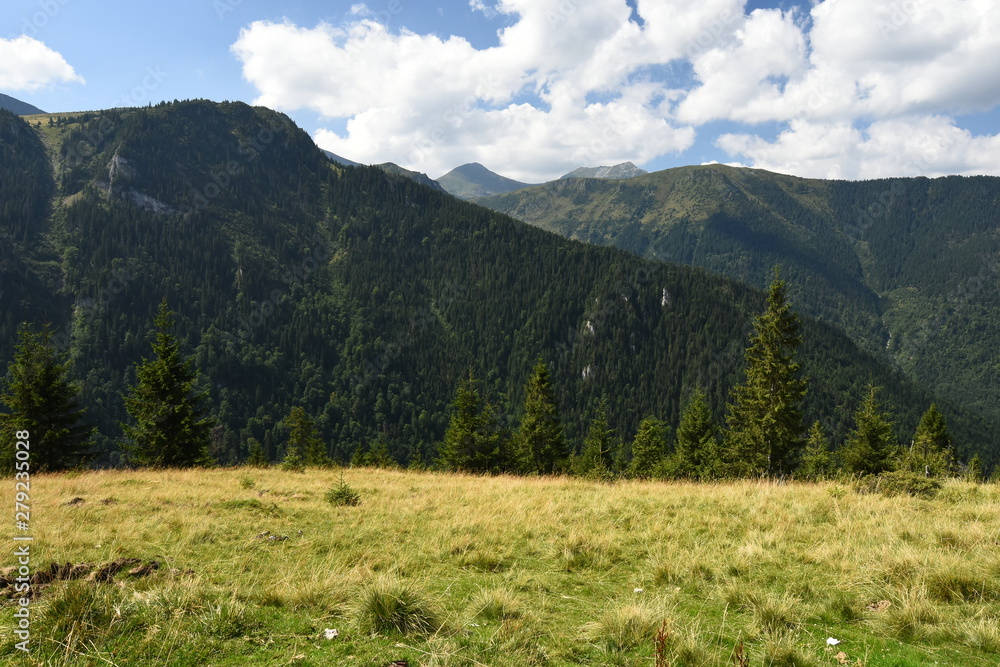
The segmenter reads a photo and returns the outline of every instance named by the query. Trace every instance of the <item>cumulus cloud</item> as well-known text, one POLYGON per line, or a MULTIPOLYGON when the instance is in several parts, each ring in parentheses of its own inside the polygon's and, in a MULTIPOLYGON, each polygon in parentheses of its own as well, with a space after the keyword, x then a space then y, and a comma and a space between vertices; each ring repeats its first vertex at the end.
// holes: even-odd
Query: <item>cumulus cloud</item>
POLYGON ((922 116, 874 121, 862 130, 847 122, 816 123, 797 119, 773 142, 748 134, 724 134, 717 142, 728 153, 748 157, 754 167, 808 177, 858 180, 899 176, 1000 175, 1000 135, 977 137, 956 125, 953 119, 945 116, 922 116))
POLYGON ((49 48, 42 41, 23 35, 12 39, 0 39, 0 89, 15 91, 35 91, 49 86, 56 82, 71 83, 83 83, 84 81, 59 53, 49 48))
POLYGON ((303 27, 287 22, 256 22, 243 29, 232 50, 242 62, 244 76, 259 90, 258 103, 286 110, 309 108, 326 118, 346 119, 346 131, 318 130, 315 136, 321 146, 361 162, 393 161, 437 176, 460 163, 474 160, 521 180, 536 181, 554 177, 576 167, 630 160, 639 164, 692 147, 700 128, 713 121, 736 122, 742 129, 713 139, 732 161, 802 175, 852 178, 915 173, 996 173, 999 160, 989 157, 999 138, 973 136, 954 120, 962 114, 991 111, 1000 103, 1000 14, 993 0, 823 0, 802 8, 745 10, 745 0, 635 0, 634 10, 623 0, 468 0, 471 10, 509 17, 494 46, 478 49, 462 36, 441 37, 387 28, 361 4, 352 6, 346 24, 303 27), (783 127, 778 136, 762 136, 761 123, 783 127))
MULTIPOLYGON (((726 112, 708 103, 697 108, 705 115, 714 107, 723 119, 752 122, 774 121, 787 123, 787 129, 771 141, 751 132, 722 135, 715 143, 730 154, 761 168, 815 177, 867 178, 910 175, 993 174, 1000 172, 1000 156, 990 158, 989 150, 1000 145, 1000 135, 976 137, 956 124, 955 115, 989 111, 1000 105, 1000 73, 994 65, 1000 61, 1000 13, 992 0, 826 0, 811 7, 809 32, 799 27, 809 46, 797 56, 788 46, 794 38, 787 30, 768 40, 785 59, 772 58, 785 66, 783 87, 778 87, 759 75, 748 77, 757 83, 750 88, 742 87, 743 97, 726 112)), ((696 69, 701 83, 681 105, 683 111, 732 77, 732 69, 750 70, 755 66, 743 63, 748 35, 715 57, 731 64, 719 72, 696 69)))
MULTIPOLYGON (((647 18, 645 30, 629 20, 631 11, 623 0, 597 0, 576 4, 558 0, 501 0, 495 4, 473 3, 473 8, 516 16, 518 20, 498 33, 498 46, 478 50, 462 37, 441 38, 402 30, 394 32, 375 20, 358 19, 341 26, 300 27, 290 23, 256 22, 243 29, 232 50, 242 62, 244 75, 261 93, 255 102, 286 110, 309 108, 328 118, 348 118, 345 134, 322 129, 315 134, 318 144, 359 161, 391 160, 436 176, 463 162, 478 160, 513 177, 534 181, 555 177, 582 164, 600 164, 628 160, 642 162, 690 147, 694 140, 694 129, 669 117, 669 105, 680 94, 667 83, 635 75, 639 69, 662 61, 661 35, 677 28, 665 26, 677 17, 647 18)), ((690 35, 672 45, 671 57, 678 57, 697 37, 703 21, 688 20, 690 35)), ((688 12, 706 16, 705 3, 689 2, 688 12)), ((733 0, 711 0, 710 7, 733 6, 733 0)))

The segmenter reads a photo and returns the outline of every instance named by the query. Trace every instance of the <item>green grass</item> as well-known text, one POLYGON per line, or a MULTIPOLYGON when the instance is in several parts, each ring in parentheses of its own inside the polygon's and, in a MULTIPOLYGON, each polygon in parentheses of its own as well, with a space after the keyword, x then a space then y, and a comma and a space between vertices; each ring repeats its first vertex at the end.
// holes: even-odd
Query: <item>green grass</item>
POLYGON ((37 476, 32 481, 33 568, 55 563, 103 563, 128 556, 162 564, 146 578, 120 573, 111 584, 65 580, 46 587, 32 607, 32 651, 27 660, 13 649, 13 606, 0 608, 0 663, 47 665, 383 665, 406 658, 413 665, 577 665, 654 666, 654 636, 664 626, 668 665, 732 665, 740 642, 753 667, 838 665, 837 652, 866 667, 951 665, 992 666, 1000 662, 1000 488, 949 482, 934 499, 861 494, 841 486, 744 482, 710 485, 627 482, 611 485, 573 479, 485 477, 361 469, 291 471, 238 469, 202 471, 136 471, 37 476), (341 476, 364 500, 357 506, 332 505, 325 496, 341 476), (842 642, 829 650, 827 636, 842 642))

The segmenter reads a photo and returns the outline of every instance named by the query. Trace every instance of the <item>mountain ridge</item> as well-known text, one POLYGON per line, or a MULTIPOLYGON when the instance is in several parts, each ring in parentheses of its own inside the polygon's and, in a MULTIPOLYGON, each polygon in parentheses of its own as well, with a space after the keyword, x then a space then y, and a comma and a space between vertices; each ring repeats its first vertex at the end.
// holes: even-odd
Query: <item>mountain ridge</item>
MULTIPOLYGON (((608 395, 610 422, 627 438, 646 413, 676 424, 684 401, 696 387, 705 388, 720 419, 729 388, 738 377, 750 322, 763 309, 764 293, 696 268, 642 259, 624 251, 574 242, 373 167, 338 168, 283 114, 241 104, 194 101, 76 115, 57 127, 32 128, 13 114, 0 113, 0 147, 13 157, 1 163, 7 205, 0 218, 1 248, 16 264, 0 263, 6 300, 18 307, 0 318, 0 357, 9 359, 17 321, 50 321, 74 359, 102 431, 105 464, 116 464, 115 424, 124 418, 119 397, 130 377, 131 364, 147 355, 151 313, 163 297, 177 312, 178 334, 200 367, 220 421, 211 450, 221 463, 244 461, 252 438, 262 443, 272 461, 284 453, 283 419, 293 405, 306 408, 338 461, 379 446, 400 463, 430 462, 445 430, 456 381, 475 366, 499 404, 504 424, 511 425, 519 412, 525 381, 539 355, 550 362, 570 442, 579 445, 592 406, 608 395), (12 178, 38 172, 59 179, 12 178)), ((808 419, 820 419, 836 441, 849 427, 850 405, 870 377, 882 385, 904 435, 935 396, 859 348, 831 326, 806 318, 802 363, 813 380, 805 409, 808 419)), ((943 401, 964 455, 980 444, 988 461, 995 459, 988 423, 943 401)))
POLYGON ((451 195, 464 199, 471 199, 509 192, 530 186, 527 184, 505 177, 490 170, 478 162, 471 162, 457 167, 435 180, 451 195))
POLYGON ((780 264, 791 283, 792 295, 805 311, 844 328, 865 348, 892 360, 922 382, 943 383, 958 398, 996 415, 1000 385, 985 369, 1000 368, 1000 340, 988 333, 1000 319, 1000 294, 990 279, 1000 268, 990 261, 1000 250, 1000 228, 992 212, 1000 203, 1000 179, 986 176, 835 181, 811 179, 723 165, 702 165, 665 170, 623 181, 558 181, 477 201, 482 204, 570 238, 627 249, 643 256, 703 267, 759 287, 767 285, 773 265, 780 264))
POLYGON ((35 106, 17 99, 5 94, 0 93, 0 109, 6 109, 18 115, 28 115, 45 114, 45 112, 35 106))
POLYGON ((649 173, 649 172, 636 166, 632 162, 628 161, 611 166, 587 167, 580 167, 560 177, 559 179, 580 178, 628 179, 649 173))

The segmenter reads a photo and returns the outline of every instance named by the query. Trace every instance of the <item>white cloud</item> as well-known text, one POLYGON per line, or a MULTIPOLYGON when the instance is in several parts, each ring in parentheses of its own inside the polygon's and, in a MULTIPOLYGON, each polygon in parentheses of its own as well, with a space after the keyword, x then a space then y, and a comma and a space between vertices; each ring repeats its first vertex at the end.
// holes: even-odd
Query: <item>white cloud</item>
POLYGON ((0 38, 0 89, 12 91, 35 91, 57 82, 72 83, 83 83, 84 81, 66 61, 63 56, 48 47, 42 42, 30 37, 24 35, 11 39, 0 38))
MULTIPOLYGON (((243 63, 244 76, 261 91, 256 103, 287 110, 309 108, 328 118, 348 118, 345 136, 324 129, 316 132, 317 142, 327 149, 360 161, 393 161, 437 176, 462 162, 476 160, 515 178, 534 181, 554 177, 583 164, 600 164, 628 160, 644 162, 663 154, 684 150, 694 142, 694 130, 669 119, 669 101, 679 94, 664 83, 631 77, 641 67, 657 63, 663 48, 655 17, 646 17, 646 31, 629 21, 630 11, 624 0, 596 0, 586 3, 569 3, 564 0, 501 0, 494 5, 472 2, 471 7, 516 16, 516 21, 498 33, 498 46, 478 50, 462 37, 441 38, 405 31, 393 32, 377 22, 361 18, 341 27, 324 24, 308 29, 288 23, 255 22, 243 30, 232 50, 243 63)), ((690 20, 692 35, 672 47, 676 57, 697 37, 698 21, 690 20)), ((703 6, 691 1, 689 12, 707 14, 703 6)), ((735 0, 713 0, 713 6, 732 6, 735 0)))
POLYGON ((799 77, 805 69, 805 37, 794 21, 794 13, 784 13, 779 10, 755 10, 735 34, 735 38, 731 43, 704 52, 692 58, 695 75, 704 84, 694 89, 680 105, 677 112, 678 118, 698 124, 721 118, 750 122, 766 120, 773 116, 772 108, 782 95, 781 83, 793 77, 799 77))
POLYGON ((364 162, 392 161, 437 176, 460 163, 475 160, 520 180, 541 181, 579 166, 630 160, 640 163, 693 146, 698 128, 716 120, 735 122, 745 129, 720 136, 715 143, 735 161, 802 175, 856 178, 894 173, 995 173, 1000 157, 989 157, 997 137, 973 137, 953 120, 962 114, 994 110, 1000 103, 1000 13, 993 0, 822 0, 806 8, 745 10, 745 0, 636 0, 637 22, 625 0, 467 0, 472 10, 509 17, 493 48, 476 48, 462 36, 443 38, 387 28, 372 18, 365 4, 352 5, 347 24, 301 27, 289 23, 255 22, 244 29, 233 46, 246 78, 261 92, 257 103, 285 110, 312 109, 323 117, 347 119, 346 132, 316 131, 317 142, 336 153, 364 162), (786 130, 775 138, 760 137, 757 123, 777 123, 786 130))
POLYGON ((810 49, 798 74, 792 74, 781 95, 759 84, 754 94, 726 117, 733 120, 767 120, 788 122, 788 129, 771 142, 747 132, 720 136, 718 145, 732 155, 750 159, 754 166, 807 176, 857 178, 915 175, 1000 174, 1000 153, 989 154, 1000 145, 1000 135, 976 137, 956 124, 954 117, 965 113, 990 111, 1000 104, 1000 12, 993 0, 827 0, 812 6, 809 39, 810 49))
POLYGON ((755 167, 807 177, 824 178, 865 179, 920 175, 929 176, 988 174, 1000 176, 1000 135, 977 137, 955 125, 954 119, 944 116, 916 116, 875 121, 861 131, 848 122, 815 123, 803 120, 792 120, 789 129, 772 142, 747 134, 725 134, 718 139, 719 146, 731 154, 745 156, 755 167))

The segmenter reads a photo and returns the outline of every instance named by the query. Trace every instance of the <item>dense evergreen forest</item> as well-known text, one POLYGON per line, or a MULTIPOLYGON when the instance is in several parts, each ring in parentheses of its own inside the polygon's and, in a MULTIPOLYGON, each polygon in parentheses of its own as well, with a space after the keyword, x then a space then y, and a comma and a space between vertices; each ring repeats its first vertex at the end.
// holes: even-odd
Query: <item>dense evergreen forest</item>
POLYGON ((706 165, 671 169, 626 180, 570 179, 479 200, 482 204, 567 237, 623 248, 645 257, 699 266, 761 288, 768 284, 772 266, 781 264, 797 306, 805 313, 840 327, 865 349, 896 364, 917 381, 994 420, 1000 418, 1000 244, 1000 177, 895 178, 860 182, 804 179, 760 170, 706 165))
MULTIPOLYGON (((495 406, 498 425, 512 431, 521 420, 526 388, 539 359, 547 364, 570 451, 580 450, 599 405, 614 437, 631 441, 644 418, 654 416, 675 430, 691 397, 701 391, 716 423, 723 424, 731 388, 740 380, 753 321, 765 308, 765 293, 705 270, 641 258, 622 250, 571 241, 377 168, 335 166, 285 115, 241 104, 193 101, 75 115, 38 128, 0 110, 0 300, 0 369, 13 359, 19 323, 52 324, 52 342, 67 353, 99 432, 97 465, 121 463, 122 422, 128 422, 123 395, 137 385, 136 366, 150 357, 157 309, 164 301, 176 314, 173 328, 183 353, 192 357, 214 421, 208 454, 223 465, 245 461, 258 442, 257 456, 272 461, 285 458, 291 432, 284 419, 299 407, 334 460, 379 455, 405 465, 436 461, 460 381, 472 369, 495 406)), ((878 385, 898 438, 908 439, 932 401, 942 407, 961 459, 978 450, 989 464, 996 460, 995 425, 928 386, 920 386, 879 356, 861 349, 836 327, 806 317, 798 356, 809 385, 802 405, 805 422, 819 421, 832 443, 843 443, 870 384, 878 385)))

